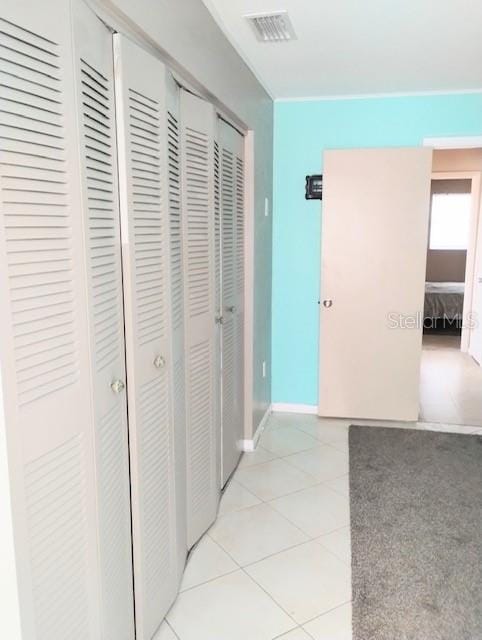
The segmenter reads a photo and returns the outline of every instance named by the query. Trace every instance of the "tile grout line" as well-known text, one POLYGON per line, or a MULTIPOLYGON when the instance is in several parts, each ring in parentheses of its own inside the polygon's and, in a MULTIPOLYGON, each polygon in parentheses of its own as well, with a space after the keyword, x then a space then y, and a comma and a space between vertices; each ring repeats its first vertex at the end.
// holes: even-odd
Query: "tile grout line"
POLYGON ((305 622, 301 625, 304 631, 306 631, 305 627, 303 626, 309 624, 312 622, 339 609, 342 607, 349 605, 353 606, 353 600, 351 599, 332 608, 326 611, 325 612, 314 617, 305 622))
POLYGON ((295 627, 284 632, 285 634, 290 632, 297 628, 299 624, 284 608, 282 605, 275 600, 273 596, 248 573, 247 573, 242 566, 241 569, 246 576, 266 594, 274 604, 284 612, 294 623, 295 627))
POLYGON ((177 633, 170 623, 168 622, 167 617, 164 619, 166 624, 170 629, 177 640, 181 640, 180 636, 177 633))
MULTIPOLYGON (((181 595, 199 587, 206 585, 219 579, 235 573, 239 571, 242 567, 236 563, 237 564, 236 568, 229 571, 208 579, 204 581, 186 588, 179 592, 179 595, 181 595)), ((229 556, 228 552, 223 549, 224 552, 229 556)), ((230 557, 235 563, 236 561, 231 556, 230 557)))
POLYGON ((309 640, 314 640, 312 635, 308 633, 306 629, 304 629, 302 625, 298 625, 298 627, 280 635, 279 635, 272 639, 273 640, 282 640, 286 635, 290 634, 294 631, 298 630, 299 629, 303 631, 307 636, 309 640))

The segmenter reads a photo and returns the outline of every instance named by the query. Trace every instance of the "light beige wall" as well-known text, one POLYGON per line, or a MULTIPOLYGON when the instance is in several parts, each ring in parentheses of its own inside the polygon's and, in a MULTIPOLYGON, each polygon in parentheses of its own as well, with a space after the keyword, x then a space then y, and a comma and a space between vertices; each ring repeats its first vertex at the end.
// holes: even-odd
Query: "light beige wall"
POLYGON ((427 255, 426 282, 465 282, 466 257, 467 253, 465 250, 458 251, 431 250, 429 249, 427 255))
POLYGON ((449 150, 435 150, 433 153, 433 172, 456 171, 482 171, 482 149, 453 149, 449 150))
POLYGON ((272 200, 273 150, 273 101, 228 41, 201 0, 90 0, 91 5, 107 16, 113 26, 159 51, 169 65, 206 97, 225 110, 235 121, 253 132, 255 161, 254 166, 255 183, 254 188, 254 317, 253 392, 254 396, 252 425, 247 425, 246 439, 251 437, 271 401, 271 306, 272 216, 264 216, 264 202, 266 197, 272 200), (267 376, 262 378, 262 361, 267 361, 267 376))

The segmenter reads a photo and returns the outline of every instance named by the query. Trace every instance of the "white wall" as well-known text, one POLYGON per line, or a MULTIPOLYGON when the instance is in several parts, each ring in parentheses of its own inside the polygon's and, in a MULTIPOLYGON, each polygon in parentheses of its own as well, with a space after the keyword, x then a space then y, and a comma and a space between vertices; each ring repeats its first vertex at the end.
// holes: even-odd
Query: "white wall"
POLYGON ((115 26, 142 41, 146 41, 161 54, 171 67, 192 83, 195 88, 223 109, 238 123, 253 132, 255 164, 254 211, 254 247, 255 253, 254 276, 254 327, 253 382, 254 388, 253 425, 248 425, 246 438, 250 438, 270 403, 271 393, 271 304, 272 218, 271 214, 273 161, 273 101, 226 38, 201 0, 90 0, 90 4, 108 16, 108 21, 117 20, 115 26), (264 212, 266 196, 270 204, 270 215, 265 217, 264 212), (262 361, 267 363, 267 376, 262 378, 262 361))

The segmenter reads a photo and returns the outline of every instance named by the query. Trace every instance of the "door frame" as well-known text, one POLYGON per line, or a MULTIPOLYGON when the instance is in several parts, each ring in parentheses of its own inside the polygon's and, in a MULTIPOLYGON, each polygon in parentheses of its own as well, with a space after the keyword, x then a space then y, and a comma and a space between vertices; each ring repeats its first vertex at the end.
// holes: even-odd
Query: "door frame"
POLYGON ((461 352, 468 352, 469 348, 472 329, 468 326, 465 320, 472 311, 473 305, 474 280, 476 276, 477 246, 481 189, 481 172, 475 171, 447 171, 445 172, 432 172, 431 180, 446 180, 467 179, 471 179, 471 207, 469 235, 466 258, 465 281, 463 308, 463 321, 461 335, 461 343, 460 348, 461 352))

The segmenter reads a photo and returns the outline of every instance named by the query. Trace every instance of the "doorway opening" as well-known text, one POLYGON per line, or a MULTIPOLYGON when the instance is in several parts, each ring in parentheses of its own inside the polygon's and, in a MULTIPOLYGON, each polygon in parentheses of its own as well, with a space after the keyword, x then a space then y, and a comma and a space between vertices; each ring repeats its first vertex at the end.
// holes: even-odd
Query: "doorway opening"
POLYGON ((480 181, 482 169, 482 149, 434 150, 425 285, 423 343, 420 382, 420 421, 482 426, 482 339, 478 308, 482 299, 478 290, 482 283, 482 232, 479 225, 480 195, 480 181))

